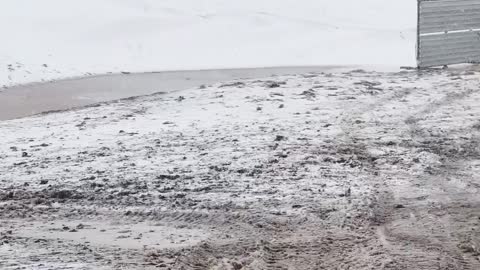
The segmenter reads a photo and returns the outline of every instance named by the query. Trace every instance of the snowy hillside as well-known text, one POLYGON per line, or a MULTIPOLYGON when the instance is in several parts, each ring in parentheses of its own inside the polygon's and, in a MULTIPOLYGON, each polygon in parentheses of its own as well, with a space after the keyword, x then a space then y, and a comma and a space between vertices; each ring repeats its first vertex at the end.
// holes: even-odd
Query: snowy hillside
POLYGON ((45 79, 52 79, 86 74, 125 71, 147 71, 290 65, 306 65, 351 64, 396 66, 414 64, 414 44, 416 18, 415 1, 353 0, 244 0, 240 1, 222 0, 61 0, 16 0, 0 2, 0 34, 2 38, 0 49, 0 86, 45 79))

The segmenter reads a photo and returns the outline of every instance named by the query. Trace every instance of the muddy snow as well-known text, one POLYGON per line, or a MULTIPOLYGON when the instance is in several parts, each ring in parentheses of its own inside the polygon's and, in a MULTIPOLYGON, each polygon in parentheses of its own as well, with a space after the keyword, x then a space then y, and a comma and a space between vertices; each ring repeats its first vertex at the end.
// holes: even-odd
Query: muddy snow
POLYGON ((308 67, 284 67, 237 69, 211 70, 179 71, 125 74, 114 74, 99 76, 90 76, 44 83, 35 83, 6 88, 0 91, 0 120, 9 120, 29 116, 47 111, 62 110, 125 98, 163 92, 168 92, 188 89, 204 84, 209 84, 238 79, 251 79, 277 75, 283 75, 313 72, 338 71, 352 69, 338 66, 312 66, 308 67))
POLYGON ((54 113, 0 123, 0 269, 464 269, 480 269, 480 195, 480 113, 479 68, 460 70, 407 71, 394 73, 367 72, 358 70, 341 73, 312 73, 252 80, 240 80, 205 86, 183 91, 122 100, 59 113, 54 113))

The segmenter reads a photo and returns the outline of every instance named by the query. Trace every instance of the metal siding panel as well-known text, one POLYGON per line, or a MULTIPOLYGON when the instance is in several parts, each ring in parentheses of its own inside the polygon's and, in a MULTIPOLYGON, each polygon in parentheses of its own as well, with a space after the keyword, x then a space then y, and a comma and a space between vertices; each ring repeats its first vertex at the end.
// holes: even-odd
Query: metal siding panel
POLYGON ((420 31, 422 34, 440 32, 461 30, 465 30, 474 29, 479 26, 480 16, 480 9, 478 12, 469 16, 463 15, 453 15, 445 17, 441 16, 434 18, 427 18, 421 17, 420 31))
POLYGON ((480 11, 480 0, 418 0, 418 30, 417 53, 417 61, 419 67, 427 67, 463 63, 480 62, 480 30, 480 11))

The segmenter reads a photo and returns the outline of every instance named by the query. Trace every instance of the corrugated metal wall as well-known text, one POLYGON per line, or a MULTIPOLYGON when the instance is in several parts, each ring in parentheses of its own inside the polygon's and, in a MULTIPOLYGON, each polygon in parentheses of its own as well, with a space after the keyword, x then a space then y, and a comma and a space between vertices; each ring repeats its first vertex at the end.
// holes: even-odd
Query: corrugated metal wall
POLYGON ((418 0, 418 31, 417 54, 418 67, 426 67, 439 66, 462 63, 476 63, 480 62, 480 0, 418 0))

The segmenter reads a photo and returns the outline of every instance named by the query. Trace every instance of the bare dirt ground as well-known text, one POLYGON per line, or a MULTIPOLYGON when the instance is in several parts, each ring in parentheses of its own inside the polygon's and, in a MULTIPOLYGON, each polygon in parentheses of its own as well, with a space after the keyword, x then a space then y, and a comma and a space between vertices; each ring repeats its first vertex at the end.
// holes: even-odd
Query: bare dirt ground
POLYGON ((479 71, 473 68, 466 70, 446 70, 417 72, 375 73, 358 70, 338 74, 315 73, 253 81, 238 81, 179 92, 132 99, 75 110, 0 123, 0 269, 416 269, 480 269, 480 108, 479 71))

